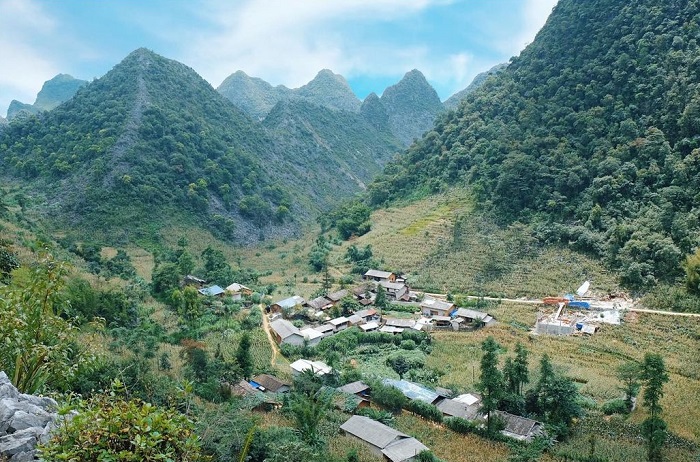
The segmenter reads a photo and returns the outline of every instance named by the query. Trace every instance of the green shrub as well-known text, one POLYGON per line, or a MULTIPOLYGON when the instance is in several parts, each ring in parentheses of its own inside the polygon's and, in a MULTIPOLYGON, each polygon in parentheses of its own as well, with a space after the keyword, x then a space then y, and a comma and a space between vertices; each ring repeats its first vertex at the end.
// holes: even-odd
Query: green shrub
POLYGON ((443 421, 443 416, 442 411, 435 406, 431 404, 418 400, 412 400, 407 402, 405 408, 409 411, 416 414, 428 419, 439 423, 443 421))
POLYGON ((630 410, 629 409, 624 399, 615 399, 605 402, 602 407, 602 410, 605 415, 620 414, 628 414, 630 410))
POLYGON ((49 441, 38 449, 43 460, 58 460, 134 462, 148 460, 158 460, 180 462, 191 462, 208 460, 202 455, 198 437, 194 433, 194 425, 187 417, 173 410, 159 408, 139 400, 127 400, 107 395, 97 395, 92 398, 79 404, 78 415, 58 427, 49 441))

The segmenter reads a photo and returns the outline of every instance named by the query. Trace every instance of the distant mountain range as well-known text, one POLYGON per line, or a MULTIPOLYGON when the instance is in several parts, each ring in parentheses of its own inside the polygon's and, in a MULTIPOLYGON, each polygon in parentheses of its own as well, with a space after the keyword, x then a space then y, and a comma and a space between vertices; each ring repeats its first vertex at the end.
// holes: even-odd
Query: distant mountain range
POLYGON ((13 100, 8 107, 7 115, 7 119, 10 120, 18 116, 36 114, 40 112, 53 109, 62 103, 72 98, 81 87, 85 86, 88 82, 84 80, 77 79, 67 74, 59 74, 44 83, 33 104, 28 104, 13 100))

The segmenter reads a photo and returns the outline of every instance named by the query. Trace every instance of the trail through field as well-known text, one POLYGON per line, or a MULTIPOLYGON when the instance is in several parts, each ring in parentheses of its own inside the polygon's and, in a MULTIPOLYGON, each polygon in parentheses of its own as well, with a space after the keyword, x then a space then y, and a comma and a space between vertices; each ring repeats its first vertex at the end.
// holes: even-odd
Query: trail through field
MULTIPOLYGON (((625 307, 626 311, 641 313, 658 314, 673 316, 692 317, 700 317, 700 313, 694 313, 676 312, 660 310, 655 310, 643 308, 629 307, 625 307)), ((537 305, 542 304, 542 300, 528 299, 520 299, 498 298, 490 297, 466 296, 467 299, 473 299, 477 300, 479 299, 500 302, 537 305)), ((424 295, 428 295, 432 297, 446 299, 447 295, 445 294, 439 294, 427 293, 424 295)))
POLYGON ((263 328, 266 334, 272 350, 272 354, 270 362, 271 366, 274 368, 276 364, 277 358, 279 351, 277 344, 273 338, 271 333, 270 328, 268 317, 265 311, 263 306, 261 304, 260 308, 262 312, 262 322, 263 328))

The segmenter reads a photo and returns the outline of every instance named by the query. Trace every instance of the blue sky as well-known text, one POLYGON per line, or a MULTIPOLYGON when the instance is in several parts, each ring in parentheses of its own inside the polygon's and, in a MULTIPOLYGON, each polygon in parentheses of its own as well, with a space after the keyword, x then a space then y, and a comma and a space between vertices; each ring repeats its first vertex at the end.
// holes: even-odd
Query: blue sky
POLYGON ((358 97, 363 98, 372 91, 379 94, 413 68, 421 70, 443 100, 467 86, 475 75, 518 54, 542 26, 558 0, 123 0, 0 0, 0 115, 4 115, 12 98, 31 104, 44 81, 61 72, 86 80, 102 76, 136 48, 146 47, 166 57, 185 63, 216 87, 229 75, 238 70, 273 83, 295 88, 311 80, 319 70, 327 68, 346 77, 358 97))

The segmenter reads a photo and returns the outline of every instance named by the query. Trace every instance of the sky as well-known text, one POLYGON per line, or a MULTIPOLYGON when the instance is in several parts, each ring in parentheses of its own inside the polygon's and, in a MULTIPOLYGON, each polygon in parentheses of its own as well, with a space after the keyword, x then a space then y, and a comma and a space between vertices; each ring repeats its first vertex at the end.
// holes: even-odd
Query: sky
POLYGON ((308 82, 322 69, 329 69, 344 76, 360 100, 373 91, 379 95, 411 69, 420 69, 443 100, 467 86, 476 75, 519 54, 544 24, 558 0, 122 0, 0 0, 0 115, 4 116, 11 99, 32 104, 43 83, 61 72, 87 81, 101 77, 134 50, 143 47, 190 66, 215 88, 229 75, 239 70, 273 84, 296 88, 308 82))

